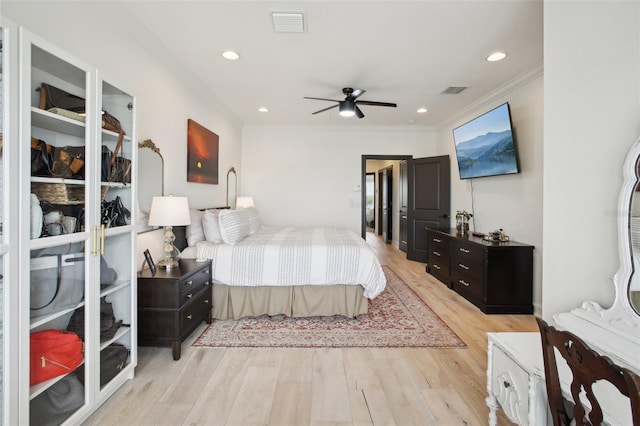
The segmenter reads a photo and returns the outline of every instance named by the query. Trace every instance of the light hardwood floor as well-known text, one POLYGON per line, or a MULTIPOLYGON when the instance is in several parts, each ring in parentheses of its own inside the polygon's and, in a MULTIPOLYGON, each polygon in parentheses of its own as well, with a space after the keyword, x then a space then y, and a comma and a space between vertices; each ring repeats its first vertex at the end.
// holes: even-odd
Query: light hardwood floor
MULTIPOLYGON (((170 348, 140 347, 135 379, 129 382, 86 421, 87 425, 266 425, 283 426, 326 425, 487 425, 488 411, 486 404, 487 331, 538 331, 533 315, 485 315, 478 309, 426 273, 424 264, 406 260, 406 255, 371 234, 366 238, 382 263, 391 266, 459 336, 468 346, 464 349, 400 348, 326 348, 318 349, 284 348, 197 348, 189 346, 205 325, 184 342, 180 361, 173 361, 170 348)), ((500 411, 499 424, 510 424, 500 411)))

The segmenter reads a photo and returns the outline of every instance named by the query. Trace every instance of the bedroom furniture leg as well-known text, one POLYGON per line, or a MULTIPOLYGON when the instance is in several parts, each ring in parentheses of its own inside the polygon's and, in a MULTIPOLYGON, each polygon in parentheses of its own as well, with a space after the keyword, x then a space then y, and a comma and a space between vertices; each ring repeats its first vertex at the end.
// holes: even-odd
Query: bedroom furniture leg
POLYGON ((175 360, 179 360, 181 356, 181 341, 177 340, 172 342, 172 351, 173 359, 175 360))

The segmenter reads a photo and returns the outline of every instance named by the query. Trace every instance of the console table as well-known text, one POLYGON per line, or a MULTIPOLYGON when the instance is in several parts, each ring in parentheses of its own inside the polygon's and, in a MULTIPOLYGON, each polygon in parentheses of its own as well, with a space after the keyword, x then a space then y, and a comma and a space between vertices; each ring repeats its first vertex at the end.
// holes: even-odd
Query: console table
POLYGON ((428 256, 427 272, 431 274, 478 307, 486 314, 533 314, 533 246, 512 241, 504 242, 487 241, 469 234, 458 234, 455 229, 440 230, 427 228, 428 256))

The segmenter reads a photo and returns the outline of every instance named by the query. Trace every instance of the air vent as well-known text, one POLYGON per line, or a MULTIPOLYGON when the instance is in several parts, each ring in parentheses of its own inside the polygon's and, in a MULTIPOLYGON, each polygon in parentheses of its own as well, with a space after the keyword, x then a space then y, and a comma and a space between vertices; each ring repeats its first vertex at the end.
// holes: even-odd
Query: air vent
POLYGON ((458 94, 465 90, 468 87, 464 86, 451 86, 447 88, 441 93, 446 94, 458 94))
POLYGON ((304 33, 304 17, 303 13, 299 12, 273 12, 272 16, 274 27, 275 32, 280 33, 304 33))

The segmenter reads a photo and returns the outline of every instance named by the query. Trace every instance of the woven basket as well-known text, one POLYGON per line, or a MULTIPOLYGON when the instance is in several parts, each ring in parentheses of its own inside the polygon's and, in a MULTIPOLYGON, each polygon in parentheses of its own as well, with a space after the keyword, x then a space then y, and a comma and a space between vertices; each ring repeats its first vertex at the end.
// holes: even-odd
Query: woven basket
MULTIPOLYGON (((84 193, 85 188, 84 185, 75 185, 63 183, 54 183, 32 182, 31 185, 31 192, 37 195, 39 199, 47 201, 54 204, 73 205, 84 204, 85 200, 84 193)), ((108 186, 101 186, 101 201, 104 201, 107 192, 109 188, 108 186)))

